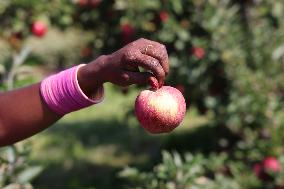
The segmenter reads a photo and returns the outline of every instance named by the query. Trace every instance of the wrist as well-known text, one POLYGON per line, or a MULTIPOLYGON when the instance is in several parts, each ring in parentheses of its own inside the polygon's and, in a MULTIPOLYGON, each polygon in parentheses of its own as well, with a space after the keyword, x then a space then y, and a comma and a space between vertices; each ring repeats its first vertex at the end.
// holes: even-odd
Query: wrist
POLYGON ((102 57, 99 57, 94 61, 79 68, 77 75, 79 85, 83 92, 88 96, 94 96, 97 90, 102 87, 105 82, 103 78, 101 62, 102 62, 102 57))
MULTIPOLYGON (((43 100, 51 110, 58 114, 62 116, 66 114, 98 103, 103 100, 104 93, 103 86, 97 87, 96 88, 93 93, 88 96, 83 90, 79 83, 78 77, 78 73, 79 69, 85 65, 83 64, 67 69, 56 74, 50 76, 46 78, 41 82, 40 91, 41 96, 43 100)), ((85 75, 83 74, 79 74, 80 76, 85 75)))

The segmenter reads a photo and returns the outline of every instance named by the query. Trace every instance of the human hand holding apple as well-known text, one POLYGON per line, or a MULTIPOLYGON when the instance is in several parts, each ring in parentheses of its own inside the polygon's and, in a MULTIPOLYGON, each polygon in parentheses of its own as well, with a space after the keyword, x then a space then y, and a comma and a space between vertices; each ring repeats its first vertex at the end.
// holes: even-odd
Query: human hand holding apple
POLYGON ((143 128, 152 133, 159 133, 170 132, 180 124, 184 117, 186 108, 184 97, 180 91, 170 86, 163 86, 165 78, 169 71, 168 55, 165 46, 157 42, 144 39, 139 39, 129 44, 115 52, 109 55, 105 55, 101 56, 92 62, 80 68, 78 72, 78 79, 81 89, 89 96, 94 96, 96 86, 100 86, 107 81, 120 86, 127 86, 133 84, 150 84, 153 88, 150 90, 144 90, 137 97, 135 105, 135 112, 138 119, 143 128), (139 67, 145 68, 146 72, 140 72, 139 67))
POLYGON ((111 54, 107 55, 103 55, 86 65, 80 68, 78 72, 78 79, 80 86, 84 92, 88 95, 93 94, 94 86, 99 86, 107 82, 109 82, 121 86, 127 86, 133 84, 145 84, 149 83, 151 77, 155 77, 157 79, 159 87, 163 86, 164 80, 169 71, 168 55, 165 46, 157 42, 141 38, 137 40, 130 43, 122 48, 111 54), (147 71, 140 72, 139 67, 143 68, 147 71))

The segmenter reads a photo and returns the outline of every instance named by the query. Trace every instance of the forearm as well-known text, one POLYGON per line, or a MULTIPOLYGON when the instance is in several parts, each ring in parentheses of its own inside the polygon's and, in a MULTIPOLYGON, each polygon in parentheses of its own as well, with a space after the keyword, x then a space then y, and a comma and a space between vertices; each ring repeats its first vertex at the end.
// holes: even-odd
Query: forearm
POLYGON ((4 93, 0 94, 0 105, 1 103, 0 112, 0 146, 11 144, 31 136, 43 130, 61 118, 61 117, 50 110, 41 98, 40 93, 40 83, 29 86, 4 93))
POLYGON ((75 67, 70 71, 70 69, 52 76, 52 81, 48 78, 40 83, 0 94, 0 146, 11 144, 29 137, 45 129, 54 123, 67 113, 80 109, 92 104, 92 102, 85 106, 81 106, 83 95, 89 96, 93 99, 86 100, 87 102, 92 100, 101 99, 103 95, 101 91, 103 83, 100 79, 97 67, 99 58, 94 64, 97 66, 90 66, 90 65, 75 67), (74 97, 79 99, 79 104, 72 109, 66 108, 74 99, 73 95, 73 99, 68 92, 73 90, 78 96, 74 97), (62 110, 67 110, 67 112, 57 112, 58 108, 62 110), (44 82, 45 87, 41 88, 44 82), (64 92, 68 93, 64 97, 64 92), (55 102, 56 107, 51 102, 55 102), (78 70, 76 73, 72 70, 78 70))

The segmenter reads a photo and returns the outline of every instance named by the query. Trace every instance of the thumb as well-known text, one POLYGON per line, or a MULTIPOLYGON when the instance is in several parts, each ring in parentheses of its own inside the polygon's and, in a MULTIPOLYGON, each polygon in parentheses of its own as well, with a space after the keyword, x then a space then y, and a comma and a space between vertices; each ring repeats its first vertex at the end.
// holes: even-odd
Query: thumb
POLYGON ((145 84, 149 83, 149 81, 150 77, 154 77, 153 76, 150 72, 137 72, 125 71, 124 75, 128 75, 128 79, 125 84, 129 85, 134 84, 145 84))

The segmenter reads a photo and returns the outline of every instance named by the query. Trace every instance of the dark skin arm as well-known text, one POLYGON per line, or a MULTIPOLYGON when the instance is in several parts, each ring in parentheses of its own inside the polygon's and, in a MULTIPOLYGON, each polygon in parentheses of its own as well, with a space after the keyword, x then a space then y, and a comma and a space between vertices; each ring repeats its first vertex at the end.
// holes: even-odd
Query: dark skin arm
MULTIPOLYGON (((80 68, 78 72, 78 80, 80 86, 86 95, 93 96, 96 94, 98 88, 105 83, 108 82, 121 86, 127 86, 133 84, 144 84, 148 83, 150 77, 155 76, 159 82, 160 86, 162 86, 165 78, 169 71, 168 56, 165 46, 156 42, 145 39, 140 39, 127 45, 121 49, 109 55, 103 55, 86 65, 80 68), (151 72, 139 72, 137 67, 141 67, 151 72)), ((0 94, 0 146, 3 146, 11 144, 29 137, 45 129, 60 119, 61 117, 50 110, 42 100, 39 91, 40 83, 0 94)))

